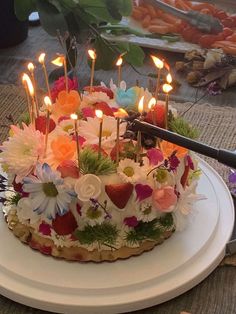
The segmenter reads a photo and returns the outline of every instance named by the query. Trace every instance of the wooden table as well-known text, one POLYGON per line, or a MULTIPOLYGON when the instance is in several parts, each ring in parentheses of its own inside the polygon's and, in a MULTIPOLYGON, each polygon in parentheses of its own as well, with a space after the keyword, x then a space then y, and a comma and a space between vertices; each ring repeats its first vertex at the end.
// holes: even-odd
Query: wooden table
MULTIPOLYGON (((178 314, 182 311, 190 312, 193 314, 231 314, 236 313, 236 268, 232 267, 220 266, 207 278, 197 286, 191 290, 176 298, 163 304, 143 310, 138 311, 135 313, 156 314, 178 314)), ((28 40, 16 47, 0 50, 0 83, 8 83, 20 84, 19 75, 24 69, 26 64, 37 57, 44 50, 47 54, 47 60, 51 60, 56 52, 60 52, 60 48, 56 40, 48 36, 40 27, 30 29, 28 40)), ((46 312, 30 308, 19 304, 0 296, 0 314, 27 313, 33 314, 46 312)), ((234 89, 232 88, 220 96, 214 97, 210 95, 203 100, 218 106, 236 106, 235 98, 236 94, 234 89)), ((136 73, 126 65, 123 69, 123 79, 130 85, 134 84, 138 78, 140 85, 147 86, 147 78, 136 73)), ((175 95, 175 99, 183 101, 191 101, 195 99, 196 91, 183 82, 181 86, 175 95)), ((79 62, 78 66, 81 85, 86 85, 89 81, 90 72, 86 62, 86 57, 79 54, 79 62)), ((111 71, 107 72, 101 71, 96 71, 95 78, 98 84, 101 80, 107 83, 111 77, 116 78, 116 71, 111 71)), ((170 53, 164 54, 172 66, 176 60, 182 59, 181 55, 170 53)), ((143 68, 139 69, 142 73, 153 72, 153 67, 151 61, 147 59, 143 68)), ((43 77, 39 75, 39 83, 43 88, 43 77)), ((204 92, 200 91, 199 95, 204 92)))

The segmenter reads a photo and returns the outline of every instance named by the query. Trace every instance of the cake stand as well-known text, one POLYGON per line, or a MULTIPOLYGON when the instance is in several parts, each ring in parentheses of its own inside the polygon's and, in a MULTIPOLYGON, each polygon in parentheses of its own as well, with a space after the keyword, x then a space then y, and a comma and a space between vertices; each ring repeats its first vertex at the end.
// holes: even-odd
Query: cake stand
POLYGON ((197 203, 187 228, 183 231, 175 234, 161 245, 156 247, 150 252, 145 253, 140 256, 111 263, 106 262, 98 264, 90 263, 67 262, 43 255, 23 244, 9 231, 2 214, 0 222, 0 293, 5 296, 15 301, 30 306, 59 313, 115 313, 127 312, 159 304, 179 295, 193 287, 200 282, 214 270, 224 256, 225 246, 231 235, 234 223, 234 208, 230 193, 220 176, 204 161, 200 160, 200 166, 203 172, 198 188, 198 193, 204 194, 207 198, 197 203))

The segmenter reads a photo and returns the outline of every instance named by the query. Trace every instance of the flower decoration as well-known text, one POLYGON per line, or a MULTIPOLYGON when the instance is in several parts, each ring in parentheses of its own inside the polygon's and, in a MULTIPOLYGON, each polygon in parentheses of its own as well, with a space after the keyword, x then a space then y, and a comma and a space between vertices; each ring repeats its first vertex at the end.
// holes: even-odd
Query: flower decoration
POLYGON ((61 173, 62 178, 70 177, 73 178, 78 178, 79 176, 79 170, 75 162, 71 160, 65 160, 58 166, 57 170, 61 173))
POLYGON ((157 189, 153 191, 152 197, 153 205, 157 210, 165 212, 170 212, 174 210, 174 206, 177 202, 177 196, 173 187, 169 186, 164 186, 163 188, 157 189))
MULTIPOLYGON (((87 121, 81 121, 80 123, 79 130, 79 134, 86 139, 86 145, 97 144, 98 144, 99 140, 99 137, 100 119, 96 117, 94 118, 87 118, 87 121)), ((104 115, 103 118, 102 144, 103 149, 104 148, 109 147, 113 147, 116 139, 116 131, 117 133, 116 124, 116 119, 113 117, 108 116, 104 115)), ((126 123, 122 123, 120 126, 120 136, 121 136, 125 133, 126 129, 126 123)))
POLYGON ((125 90, 119 88, 116 90, 115 99, 117 103, 122 108, 126 110, 131 110, 137 108, 135 107, 138 100, 139 90, 135 87, 133 87, 129 89, 125 91, 125 90))
POLYGON ((129 216, 131 217, 126 217, 124 220, 124 224, 129 227, 136 227, 138 224, 139 223, 136 217, 134 216, 129 216))
POLYGON ((127 182, 134 183, 138 181, 143 177, 144 177, 143 168, 140 168, 140 164, 130 159, 126 158, 122 160, 119 163, 117 170, 118 175, 122 178, 123 181, 127 182))
POLYGON ((172 152, 176 152, 177 153, 175 155, 179 158, 183 157, 188 153, 188 149, 185 148, 169 142, 167 141, 162 141, 161 144, 161 150, 163 153, 165 158, 171 157, 170 156, 174 153, 172 152))
POLYGON ((67 160, 71 160, 75 159, 76 146, 76 142, 72 140, 69 136, 65 135, 60 135, 51 141, 51 142, 49 155, 47 159, 47 161, 55 170, 63 161, 67 160))
POLYGON ((38 161, 43 157, 44 149, 44 135, 38 131, 34 130, 33 126, 28 126, 23 123, 23 130, 13 125, 11 128, 13 135, 6 141, 5 141, 1 147, 2 153, 0 153, 0 156, 2 163, 6 164, 9 173, 16 174, 16 183, 19 183, 23 178, 31 173, 34 169, 38 161))
POLYGON ((83 202, 87 202, 91 199, 95 199, 98 198, 101 193, 102 189, 102 183, 100 179, 96 175, 90 174, 86 174, 81 177, 76 181, 74 189, 77 194, 78 199, 83 202))
POLYGON ((44 163, 45 164, 37 164, 35 176, 28 176, 23 179, 23 191, 29 193, 29 198, 31 201, 32 206, 32 210, 38 214, 48 219, 55 219, 56 214, 62 216, 69 211, 69 205, 72 200, 72 197, 75 196, 73 191, 68 188, 65 184, 58 171, 53 171, 48 164, 44 163))
MULTIPOLYGON (((65 76, 61 77, 57 80, 55 81, 52 89, 51 90, 51 97, 53 102, 55 102, 58 95, 61 91, 65 91, 66 89, 65 76)), ((69 77, 67 78, 68 82, 68 91, 73 90, 78 90, 78 82, 76 78, 70 79, 69 77)))
POLYGON ((137 200, 140 202, 147 198, 148 198, 152 195, 153 189, 148 185, 140 184, 136 184, 135 187, 136 194, 137 196, 137 200))
POLYGON ((147 151, 147 157, 149 160, 150 165, 155 166, 157 165, 164 160, 164 158, 163 154, 160 149, 152 148, 147 151))
POLYGON ((148 222, 151 221, 157 217, 157 213, 156 210, 153 210, 152 203, 149 201, 145 201, 139 204, 139 210, 137 212, 137 216, 138 220, 140 220, 144 222, 148 222))
POLYGON ((40 220, 40 216, 35 212, 33 211, 32 206, 31 200, 27 197, 23 197, 18 201, 17 208, 17 214, 20 222, 24 222, 23 223, 28 220, 31 223, 29 224, 34 224, 38 222, 40 220))
POLYGON ((58 96, 56 101, 53 107, 53 114, 58 115, 69 115, 75 113, 78 109, 81 101, 80 96, 78 92, 74 90, 67 92, 65 90, 58 92, 58 96))

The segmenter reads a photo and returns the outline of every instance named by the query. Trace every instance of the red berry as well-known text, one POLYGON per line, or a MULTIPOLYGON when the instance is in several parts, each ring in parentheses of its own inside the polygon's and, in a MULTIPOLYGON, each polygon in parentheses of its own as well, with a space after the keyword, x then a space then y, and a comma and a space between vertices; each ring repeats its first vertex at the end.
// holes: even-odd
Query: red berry
MULTIPOLYGON (((35 123, 36 130, 38 130, 44 134, 46 133, 46 123, 47 119, 46 116, 40 116, 36 118, 35 123)), ((53 131, 54 130, 56 126, 55 122, 51 119, 49 121, 49 133, 53 131)))
POLYGON ((72 233, 73 233, 78 226, 75 218, 71 211, 68 212, 62 216, 56 215, 56 217, 52 222, 52 226, 58 235, 68 235, 72 233))
POLYGON ((106 185, 105 188, 106 193, 115 206, 121 209, 122 209, 125 207, 129 200, 133 191, 133 185, 130 183, 125 183, 123 184, 116 184, 106 185))

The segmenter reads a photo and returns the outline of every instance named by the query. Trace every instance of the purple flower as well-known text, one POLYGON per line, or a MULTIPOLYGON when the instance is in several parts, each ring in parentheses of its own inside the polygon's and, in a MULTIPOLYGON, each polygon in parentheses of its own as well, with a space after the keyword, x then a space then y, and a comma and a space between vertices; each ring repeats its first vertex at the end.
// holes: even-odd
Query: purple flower
POLYGON ((234 184, 235 182, 236 184, 236 171, 232 172, 229 176, 229 182, 234 184))
POLYGON ((156 165, 164 159, 163 154, 160 149, 152 148, 147 151, 147 158, 149 159, 150 165, 156 165))
POLYGON ((135 189, 137 196, 137 200, 140 202, 145 199, 151 196, 153 191, 153 190, 149 185, 137 184, 135 185, 135 189))
POLYGON ((170 170, 175 171, 177 168, 180 162, 175 153, 175 152, 168 158, 170 170))
POLYGON ((207 90, 210 95, 214 96, 218 95, 222 93, 222 90, 219 84, 217 83, 219 82, 214 81, 212 82, 208 85, 207 90))
POLYGON ((124 224, 128 226, 129 227, 136 227, 138 224, 139 223, 136 217, 134 216, 130 216, 132 217, 126 217, 124 220, 124 224))

